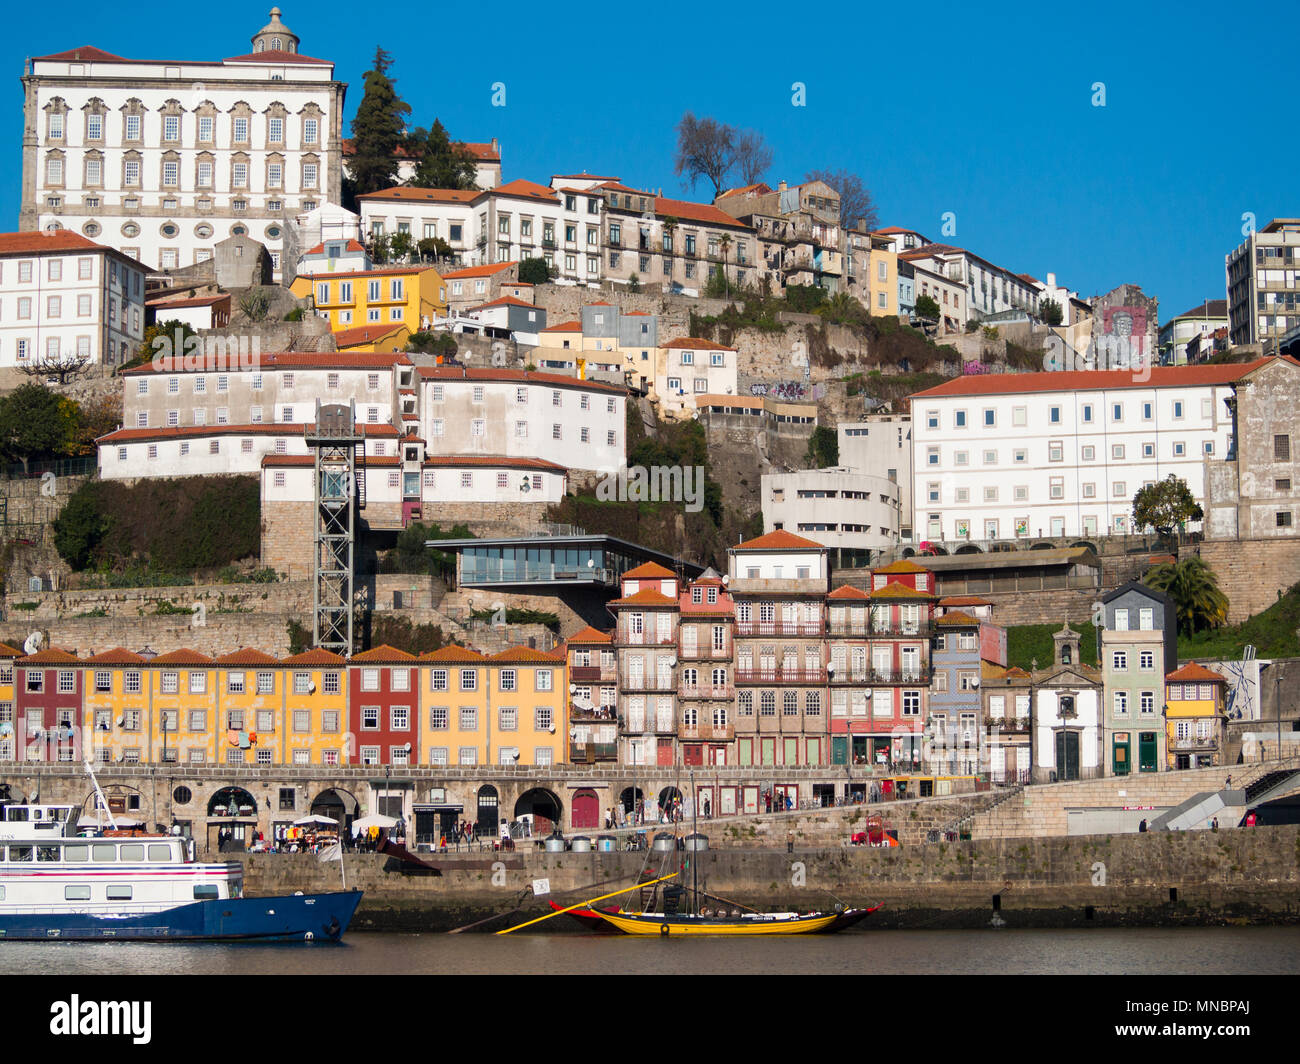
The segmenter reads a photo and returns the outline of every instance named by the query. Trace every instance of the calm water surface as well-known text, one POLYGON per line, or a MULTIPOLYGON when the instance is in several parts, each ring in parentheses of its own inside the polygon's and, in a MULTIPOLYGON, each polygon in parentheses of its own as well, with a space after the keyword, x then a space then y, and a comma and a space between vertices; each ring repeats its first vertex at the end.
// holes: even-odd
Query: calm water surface
POLYGON ((0 943, 0 974, 113 975, 124 973, 233 975, 496 974, 822 974, 1294 974, 1300 971, 1300 928, 1279 928, 927 931, 854 931, 826 937, 682 939, 636 938, 588 934, 444 935, 353 933, 342 945, 207 945, 27 943, 0 943))

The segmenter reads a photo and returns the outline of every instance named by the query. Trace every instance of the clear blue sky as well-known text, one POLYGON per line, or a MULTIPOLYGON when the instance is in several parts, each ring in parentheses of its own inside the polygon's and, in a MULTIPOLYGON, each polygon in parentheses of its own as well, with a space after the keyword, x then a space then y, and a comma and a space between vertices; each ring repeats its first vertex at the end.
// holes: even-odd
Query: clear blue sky
MULTIPOLYGON (((716 4, 435 6, 398 0, 376 7, 326 0, 309 5, 280 0, 285 23, 301 37, 303 53, 335 61, 336 76, 348 83, 348 121, 361 98, 363 76, 379 43, 394 55, 398 91, 412 106, 416 125, 440 118, 456 139, 501 141, 505 180, 582 171, 617 175, 630 184, 689 198, 673 172, 674 125, 686 109, 764 132, 776 155, 768 179, 798 181, 809 168, 847 168, 860 174, 874 193, 882 225, 902 225, 971 250, 998 264, 1043 279, 1048 271, 1085 297, 1130 281, 1159 299, 1162 320, 1224 292, 1224 255, 1241 241, 1242 213, 1253 212, 1260 226, 1274 216, 1300 216, 1300 145, 1286 134, 1297 66, 1278 4, 1049 5, 1033 9, 978 4, 827 7, 716 4), (794 82, 805 83, 807 107, 791 106, 794 82), (956 235, 941 237, 941 216, 956 213, 956 235), (491 106, 496 82, 505 83, 506 106, 491 106), (1105 107, 1092 106, 1096 81, 1105 83, 1105 107)), ((88 44, 128 57, 209 59, 244 53, 267 16, 271 0, 186 7, 155 2, 104 6, 70 0, 58 10, 22 4, 8 9, 3 62, 13 76, 7 124, 11 165, 0 177, 7 228, 16 228, 20 193, 23 59, 88 44)))

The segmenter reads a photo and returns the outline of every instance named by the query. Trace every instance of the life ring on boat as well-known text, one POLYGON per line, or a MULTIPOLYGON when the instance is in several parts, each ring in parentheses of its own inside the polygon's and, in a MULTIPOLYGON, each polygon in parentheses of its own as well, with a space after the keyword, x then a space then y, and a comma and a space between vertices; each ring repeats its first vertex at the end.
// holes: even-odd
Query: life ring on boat
POLYGON ((304 941, 313 941, 315 936, 313 932, 307 931, 304 935, 304 941))
POLYGON ((670 924, 665 923, 660 926, 660 934, 662 937, 666 937, 670 935, 670 924))

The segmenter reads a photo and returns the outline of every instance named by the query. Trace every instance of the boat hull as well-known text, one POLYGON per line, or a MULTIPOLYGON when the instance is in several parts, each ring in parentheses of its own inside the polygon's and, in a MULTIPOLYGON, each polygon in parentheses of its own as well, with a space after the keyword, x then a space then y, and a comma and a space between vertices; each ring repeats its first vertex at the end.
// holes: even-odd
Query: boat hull
POLYGON ((211 900, 189 903, 160 911, 125 915, 68 912, 24 914, 0 914, 0 941, 256 941, 265 942, 338 941, 348 927, 363 893, 359 891, 211 900))
POLYGON ((627 934, 649 936, 674 937, 683 935, 702 936, 718 936, 781 935, 831 933, 853 925, 868 916, 875 909, 852 909, 839 913, 773 914, 758 914, 748 917, 706 917, 681 914, 623 913, 594 910, 605 922, 627 934))
MULTIPOLYGON (((584 908, 578 909, 569 909, 566 914, 571 917, 589 931, 608 933, 614 933, 617 929, 609 925, 596 910, 584 908)), ((565 908, 551 900, 550 905, 553 911, 560 912, 565 908)), ((621 911, 616 907, 612 907, 609 911, 614 912, 621 911)))

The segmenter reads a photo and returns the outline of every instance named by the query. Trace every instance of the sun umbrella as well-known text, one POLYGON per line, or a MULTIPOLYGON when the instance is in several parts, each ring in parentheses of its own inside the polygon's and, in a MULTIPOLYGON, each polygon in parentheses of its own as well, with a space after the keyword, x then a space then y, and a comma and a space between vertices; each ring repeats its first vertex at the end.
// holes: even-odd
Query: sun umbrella
POLYGON ((373 827, 388 829, 394 827, 397 821, 393 818, 378 814, 373 814, 354 821, 352 825, 352 832, 354 836, 366 831, 373 827))
POLYGON ((338 821, 332 818, 314 814, 303 818, 293 821, 294 826, 338 825, 338 821))

